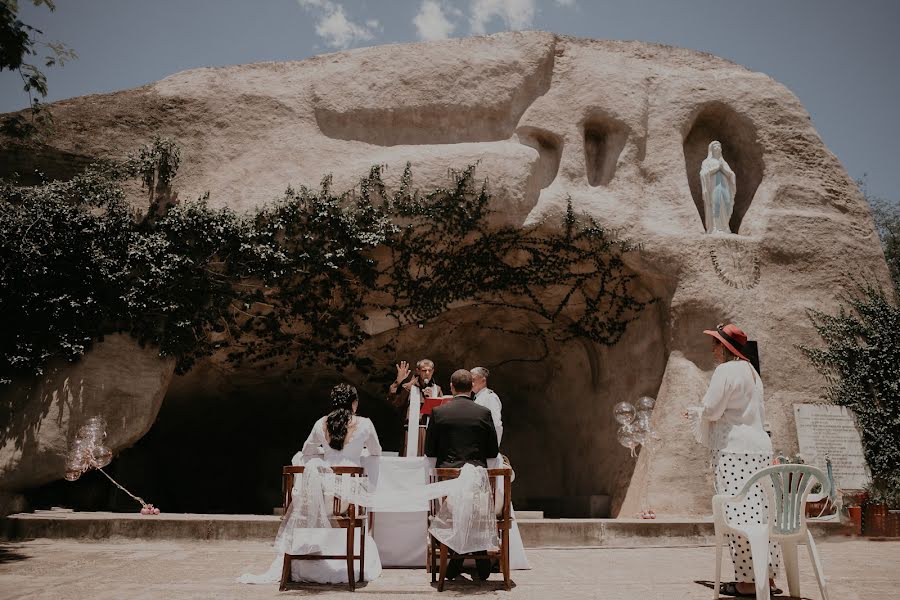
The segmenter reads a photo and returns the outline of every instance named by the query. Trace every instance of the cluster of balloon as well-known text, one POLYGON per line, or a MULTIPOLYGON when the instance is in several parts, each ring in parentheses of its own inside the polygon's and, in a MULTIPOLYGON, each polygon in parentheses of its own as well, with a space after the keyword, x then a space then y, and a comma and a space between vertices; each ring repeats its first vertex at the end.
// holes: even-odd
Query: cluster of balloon
POLYGON ((134 495, 122 486, 102 469, 112 462, 113 454, 110 448, 104 445, 107 436, 105 420, 98 415, 87 419, 85 423, 80 427, 69 449, 66 461, 65 479, 69 481, 76 481, 86 472, 91 469, 95 469, 103 474, 116 486, 141 504, 140 514, 151 515, 160 515, 160 510, 147 503, 141 498, 134 495))
POLYGON ((659 438, 650 428, 651 414, 655 404, 655 399, 644 395, 637 400, 636 406, 628 402, 619 402, 614 407, 614 417, 620 425, 617 434, 617 439, 619 443, 630 450, 632 457, 635 456, 635 448, 640 445, 646 445, 653 439, 659 438))
MULTIPOLYGON (((636 456, 635 448, 640 445, 647 446, 654 440, 659 439, 658 435, 651 430, 651 414, 656 402, 653 398, 646 396, 641 396, 634 405, 628 402, 619 402, 614 407, 614 416, 620 426, 616 436, 619 443, 630 450, 632 457, 636 456)), ((637 516, 642 519, 656 519, 656 513, 651 509, 644 509, 637 516)))
POLYGON ((85 472, 92 468, 101 469, 109 464, 112 459, 112 451, 104 443, 107 435, 105 419, 95 416, 88 419, 79 429, 70 447, 67 458, 65 479, 69 481, 75 481, 85 472))

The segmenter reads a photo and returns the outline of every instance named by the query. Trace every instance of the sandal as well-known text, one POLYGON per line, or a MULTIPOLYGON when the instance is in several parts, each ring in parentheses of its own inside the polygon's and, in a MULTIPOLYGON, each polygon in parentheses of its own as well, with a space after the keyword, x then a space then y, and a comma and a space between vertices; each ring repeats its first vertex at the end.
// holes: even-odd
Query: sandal
MULTIPOLYGON (((728 582, 726 583, 721 583, 719 591, 720 595, 724 595, 736 597, 755 597, 755 592, 751 593, 742 593, 737 590, 736 582, 728 582)), ((777 587, 775 588, 770 588, 770 596, 778 595, 783 593, 783 591, 777 587)))
POLYGON ((720 595, 723 595, 737 597, 754 597, 756 596, 755 592, 751 593, 744 593, 740 592, 737 588, 736 582, 729 582, 725 583, 721 583, 719 591, 720 595))

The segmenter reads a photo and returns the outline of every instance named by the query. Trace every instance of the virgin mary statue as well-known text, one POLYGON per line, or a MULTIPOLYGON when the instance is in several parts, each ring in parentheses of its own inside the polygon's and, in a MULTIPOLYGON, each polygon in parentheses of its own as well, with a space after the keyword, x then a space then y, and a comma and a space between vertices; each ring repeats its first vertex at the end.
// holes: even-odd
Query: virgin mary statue
POLYGON ((721 142, 713 141, 709 144, 708 155, 701 165, 700 175, 702 194, 704 206, 707 233, 731 233, 729 223, 733 212, 736 189, 736 178, 735 174, 723 157, 721 142))

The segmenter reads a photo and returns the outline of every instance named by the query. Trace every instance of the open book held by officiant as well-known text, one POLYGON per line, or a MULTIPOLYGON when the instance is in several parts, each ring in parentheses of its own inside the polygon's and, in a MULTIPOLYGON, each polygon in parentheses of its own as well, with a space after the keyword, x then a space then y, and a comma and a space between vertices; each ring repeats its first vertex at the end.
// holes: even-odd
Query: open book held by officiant
POLYGON ((419 411, 420 415, 430 417, 434 408, 438 407, 451 401, 454 396, 449 396, 427 397, 423 398, 419 411))

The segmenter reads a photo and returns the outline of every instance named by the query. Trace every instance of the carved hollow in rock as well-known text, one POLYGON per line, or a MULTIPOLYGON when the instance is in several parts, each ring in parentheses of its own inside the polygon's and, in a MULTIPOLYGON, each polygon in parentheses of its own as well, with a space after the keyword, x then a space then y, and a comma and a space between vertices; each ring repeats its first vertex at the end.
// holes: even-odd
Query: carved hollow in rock
POLYGON ((539 162, 536 169, 541 190, 547 187, 555 180, 558 173, 562 152, 563 140, 557 135, 544 129, 530 126, 518 128, 517 135, 521 143, 537 150, 539 154, 539 162))
POLYGON ((618 159, 625 146, 630 129, 623 123, 610 117, 594 117, 584 122, 583 131, 586 175, 590 186, 607 186, 611 181, 615 174, 618 159))
POLYGON ((315 119, 321 132, 331 138, 363 142, 380 146, 446 144, 510 140, 522 116, 531 104, 550 89, 554 65, 554 44, 545 47, 543 57, 533 64, 521 65, 513 61, 499 61, 504 67, 520 72, 517 84, 474 101, 465 98, 460 88, 466 88, 458 73, 446 77, 446 89, 440 102, 421 103, 421 94, 414 90, 396 91, 397 82, 389 79, 375 81, 366 93, 374 105, 345 108, 342 103, 334 103, 329 96, 346 92, 346 88, 331 88, 320 97, 317 91, 314 109, 315 119))
POLYGON ((686 173, 691 193, 701 219, 702 228, 706 230, 706 221, 699 173, 702 161, 706 158, 710 142, 717 140, 722 144, 724 158, 735 173, 737 187, 730 227, 732 233, 738 233, 743 219, 763 178, 764 166, 761 146, 757 139, 757 130, 752 122, 723 103, 715 102, 699 107, 689 125, 683 144, 686 173))

